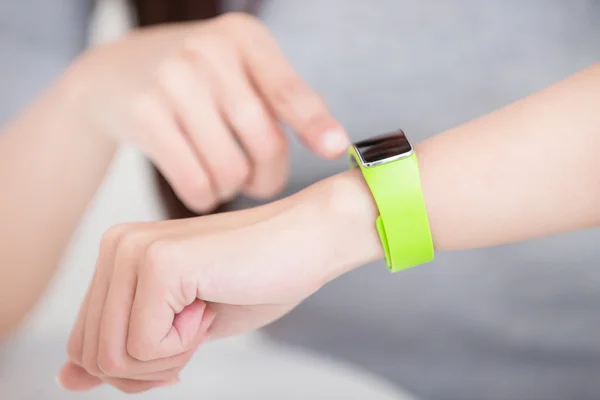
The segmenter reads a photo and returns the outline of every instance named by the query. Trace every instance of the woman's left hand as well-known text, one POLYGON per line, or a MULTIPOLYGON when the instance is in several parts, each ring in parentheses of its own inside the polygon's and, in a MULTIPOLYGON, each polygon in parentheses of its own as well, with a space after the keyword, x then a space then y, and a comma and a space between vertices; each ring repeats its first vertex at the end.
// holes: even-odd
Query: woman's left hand
POLYGON ((353 171, 320 183, 290 198, 254 209, 191 219, 123 225, 110 230, 103 239, 94 277, 69 340, 68 351, 70 360, 60 373, 59 380, 63 387, 72 390, 88 390, 104 381, 125 392, 137 392, 177 382, 178 374, 201 343, 208 338, 220 338, 259 328, 283 315, 327 282, 353 267, 376 257, 380 248, 373 224, 374 219, 372 202, 359 174, 353 171))

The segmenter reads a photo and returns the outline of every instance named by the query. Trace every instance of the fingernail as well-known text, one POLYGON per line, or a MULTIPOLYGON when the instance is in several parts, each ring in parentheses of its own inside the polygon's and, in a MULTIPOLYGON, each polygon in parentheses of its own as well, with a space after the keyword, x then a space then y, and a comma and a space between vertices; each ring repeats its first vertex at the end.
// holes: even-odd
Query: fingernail
POLYGON ((64 390, 66 388, 63 385, 59 376, 55 376, 55 381, 58 387, 64 390))
POLYGON ((339 130, 331 130, 324 133, 322 140, 322 147, 325 153, 329 155, 338 155, 345 152, 350 143, 348 136, 343 130, 339 130))

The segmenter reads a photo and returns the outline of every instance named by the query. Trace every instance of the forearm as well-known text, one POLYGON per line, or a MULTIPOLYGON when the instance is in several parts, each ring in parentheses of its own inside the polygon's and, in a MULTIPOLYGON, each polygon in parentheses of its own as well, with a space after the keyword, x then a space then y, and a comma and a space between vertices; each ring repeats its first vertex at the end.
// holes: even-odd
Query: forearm
POLYGON ((0 338, 12 329, 33 306, 57 267, 62 254, 78 222, 97 189, 114 154, 115 146, 110 139, 85 129, 80 122, 74 105, 78 98, 67 86, 60 83, 48 91, 34 104, 8 126, 2 129, 0 136, 0 182, 2 186, 0 206, 0 292, 0 338))
POLYGON ((592 227, 600 224, 600 123, 600 63, 568 79, 523 100, 425 141, 418 148, 424 193, 436 249, 451 250, 490 246, 592 227))
MULTIPOLYGON (((420 167, 423 190, 436 250, 452 250, 491 246, 596 226, 600 220, 600 67, 597 65, 566 80, 516 103, 424 141, 416 146, 420 167)), ((335 227, 330 244, 349 257, 339 264, 342 271, 383 256, 375 227, 376 207, 359 171, 346 172, 319 183, 298 196, 305 196, 303 201, 327 204, 320 217, 335 227)))

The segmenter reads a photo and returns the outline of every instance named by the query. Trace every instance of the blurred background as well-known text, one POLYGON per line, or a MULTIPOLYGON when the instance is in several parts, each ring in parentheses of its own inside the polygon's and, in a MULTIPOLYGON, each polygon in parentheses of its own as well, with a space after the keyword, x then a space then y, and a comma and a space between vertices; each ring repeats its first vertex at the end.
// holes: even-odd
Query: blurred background
MULTIPOLYGON (((360 399, 489 400, 596 400, 600 398, 600 279, 599 230, 592 230, 490 249, 439 255, 433 264, 390 277, 382 262, 366 266, 333 282, 264 332, 208 345, 200 351, 184 374, 182 386, 145 394, 139 398, 360 399)), ((321 93, 355 140, 401 126, 416 142, 521 98, 600 60, 600 2, 596 0, 454 0, 274 0, 254 1, 224 1, 226 10, 251 10, 264 21, 302 76, 321 93)), ((134 149, 123 149, 73 242, 58 276, 33 316, 4 348, 0 360, 0 397, 10 399, 103 399, 120 395, 108 388, 77 396, 64 393, 54 385, 53 376, 64 359, 64 347, 78 307, 89 282, 101 233, 118 222, 165 218, 151 168, 134 149)), ((0 83, 0 121, 5 121, 23 107, 87 45, 118 37, 130 27, 132 11, 121 1, 52 0, 4 0, 0 5, 0 68, 4 69, 0 83)), ((325 162, 310 155, 292 138, 292 178, 284 196, 345 168, 345 161, 325 162)), ((256 204, 240 198, 229 207, 240 208, 256 204)))

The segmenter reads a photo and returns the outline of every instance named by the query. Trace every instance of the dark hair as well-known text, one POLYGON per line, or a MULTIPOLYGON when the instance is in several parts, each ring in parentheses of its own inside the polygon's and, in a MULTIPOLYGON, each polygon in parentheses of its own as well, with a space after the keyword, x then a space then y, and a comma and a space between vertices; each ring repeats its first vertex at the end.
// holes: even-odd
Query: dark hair
MULTIPOLYGON (((161 24, 208 19, 218 16, 223 10, 221 1, 216 0, 130 0, 133 6, 138 25, 142 27, 161 24)), ((161 173, 154 167, 158 189, 158 193, 167 213, 168 218, 173 219, 192 217, 198 215, 186 207, 178 198, 170 185, 161 173)), ((227 210, 227 205, 221 205, 216 212, 227 210)))
POLYGON ((130 0, 134 7, 139 26, 145 26, 177 22, 207 19, 212 18, 218 15, 222 12, 222 2, 218 0, 130 0))

